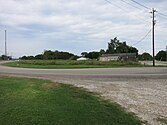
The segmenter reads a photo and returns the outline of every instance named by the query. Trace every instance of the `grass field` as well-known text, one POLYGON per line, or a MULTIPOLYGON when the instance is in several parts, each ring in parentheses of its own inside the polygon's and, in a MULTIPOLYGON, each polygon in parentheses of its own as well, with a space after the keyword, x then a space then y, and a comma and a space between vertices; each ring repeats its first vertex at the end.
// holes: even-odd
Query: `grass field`
POLYGON ((103 62, 95 60, 82 61, 70 60, 23 60, 19 61, 11 62, 4 65, 13 67, 30 68, 38 68, 51 69, 55 69, 72 68, 106 68, 123 67, 141 67, 142 65, 137 62, 125 62, 117 61, 103 62))
POLYGON ((107 101, 102 100, 98 97, 93 94, 82 89, 78 88, 68 85, 63 84, 53 83, 51 81, 35 79, 17 78, 4 77, 0 77, 0 124, 3 125, 141 125, 141 121, 135 116, 131 113, 128 113, 116 103, 110 103, 107 101))

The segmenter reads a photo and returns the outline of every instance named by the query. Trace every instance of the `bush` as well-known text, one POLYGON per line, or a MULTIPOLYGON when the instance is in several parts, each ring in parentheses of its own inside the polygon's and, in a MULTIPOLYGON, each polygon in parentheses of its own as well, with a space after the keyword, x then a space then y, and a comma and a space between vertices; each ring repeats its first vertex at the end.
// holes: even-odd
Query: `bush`
POLYGON ((143 53, 143 54, 138 56, 138 59, 141 60, 150 60, 148 61, 152 60, 152 56, 148 53, 143 53))
POLYGON ((155 59, 161 61, 166 61, 166 52, 162 50, 163 51, 159 51, 156 56, 155 59))

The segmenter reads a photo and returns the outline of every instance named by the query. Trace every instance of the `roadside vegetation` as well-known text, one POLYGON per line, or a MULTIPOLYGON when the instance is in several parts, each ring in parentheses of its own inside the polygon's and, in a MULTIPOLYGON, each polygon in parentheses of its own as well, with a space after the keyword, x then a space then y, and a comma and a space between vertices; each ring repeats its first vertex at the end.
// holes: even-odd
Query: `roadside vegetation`
POLYGON ((138 60, 143 61, 152 61, 153 57, 148 53, 144 53, 140 55, 138 55, 138 60))
POLYGON ((3 125, 63 125, 141 125, 142 122, 132 113, 128 113, 122 108, 118 104, 105 101, 101 99, 94 94, 86 91, 80 88, 77 88, 70 85, 61 84, 52 82, 47 80, 32 79, 22 78, 0 77, 0 124, 3 125))
POLYGON ((142 65, 137 62, 118 61, 100 62, 102 61, 94 60, 77 61, 75 60, 22 60, 18 61, 10 62, 3 65, 14 67, 29 68, 39 68, 54 69, 54 68, 56 69, 61 68, 59 69, 66 68, 106 68, 123 67, 141 67, 142 65))
MULTIPOLYGON (((136 53, 134 54, 138 55, 138 51, 137 48, 127 45, 126 41, 122 42, 115 37, 113 40, 112 38, 108 44, 108 48, 106 50, 102 49, 98 51, 86 52, 81 52, 82 57, 84 57, 90 59, 99 59, 100 56, 104 54, 109 54, 126 53, 136 53)), ((68 52, 59 51, 57 50, 53 51, 49 50, 45 50, 42 54, 40 54, 33 56, 23 56, 19 58, 22 60, 75 60, 80 57, 78 56, 68 52)))
MULTIPOLYGON (((56 50, 44 50, 41 54, 25 56, 19 57, 20 60, 76 60, 81 57, 84 57, 88 59, 94 60, 98 60, 102 55, 107 54, 119 54, 132 53, 136 55, 135 60, 144 61, 150 61, 154 58, 149 53, 145 52, 141 54, 138 53, 139 50, 136 48, 132 46, 128 45, 126 41, 121 41, 116 37, 112 39, 108 43, 108 47, 105 51, 105 49, 100 49, 99 51, 81 52, 81 56, 79 56, 69 52, 65 52, 56 50)), ((167 61, 166 51, 162 50, 156 54, 155 59, 159 61, 167 61)), ((12 57, 4 55, 2 55, 1 57, 0 55, 0 60, 12 60, 12 57)), ((129 58, 123 61, 134 61, 129 58)), ((123 60, 122 58, 121 60, 123 60)))

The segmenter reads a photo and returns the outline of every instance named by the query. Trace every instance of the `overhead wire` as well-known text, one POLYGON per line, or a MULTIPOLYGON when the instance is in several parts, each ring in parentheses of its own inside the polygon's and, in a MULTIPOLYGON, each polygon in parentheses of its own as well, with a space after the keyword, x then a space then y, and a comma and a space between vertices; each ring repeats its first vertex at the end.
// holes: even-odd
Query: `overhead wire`
POLYGON ((133 5, 134 4, 131 4, 128 2, 124 0, 120 0, 123 2, 133 7, 141 10, 142 9, 138 7, 133 5))
MULTIPOLYGON (((149 34, 151 32, 151 28, 148 33, 140 40, 134 44, 132 46, 136 45, 143 41, 149 34)), ((110 4, 115 6, 125 11, 124 9, 120 7, 115 4, 114 4, 110 1, 108 0, 104 0, 110 4)), ((123 0, 121 0, 121 1, 134 7, 139 9, 141 9, 137 7, 132 5, 129 3, 123 0)), ((127 10, 126 9, 126 11, 127 11, 127 10)), ((135 16, 136 16, 136 15, 135 14, 135 16)), ((141 19, 141 18, 140 17, 140 19, 141 19)), ((143 19, 142 20, 143 22, 143 19)), ((144 21, 145 23, 145 20, 144 21)))
MULTIPOLYGON (((152 29, 150 29, 147 33, 142 39, 137 42, 133 44, 132 45, 132 46, 136 45, 140 43, 151 33, 152 29)), ((152 9, 134 0, 131 0, 132 2, 137 4, 142 7, 148 10, 150 10, 152 9)), ((123 2, 129 5, 138 9, 141 9, 137 7, 132 4, 131 4, 124 0, 120 0, 123 2)), ((106 1, 110 4, 111 4, 123 10, 124 10, 126 9, 122 9, 122 8, 118 6, 113 4, 113 3, 108 0, 104 0, 106 1)), ((167 15, 163 14, 164 13, 157 12, 157 13, 167 19, 167 15)), ((140 19, 141 19, 141 18, 140 17, 140 19)), ((142 20, 143 22, 143 19, 142 20)))
MULTIPOLYGON (((151 8, 148 7, 134 0, 130 0, 133 2, 141 6, 146 9, 150 10, 151 8)), ((167 15, 164 14, 157 11, 158 14, 166 19, 167 19, 167 15)), ((120 0, 123 1, 125 0, 120 0)))
POLYGON ((157 12, 160 16, 166 19, 167 19, 167 15, 163 14, 164 13, 157 12))
MULTIPOLYGON (((105 1, 111 5, 112 5, 124 11, 125 12, 129 13, 129 11, 128 11, 125 9, 124 9, 121 7, 108 0, 103 0, 105 1)), ((145 20, 139 16, 135 14, 131 14, 134 15, 136 18, 137 16, 140 20, 141 21, 146 22, 146 20, 145 20)))
POLYGON ((130 0, 133 2, 137 4, 146 9, 150 10, 151 8, 148 7, 134 0, 130 0))
POLYGON ((104 0, 110 4, 115 6, 120 9, 124 11, 126 11, 126 10, 115 4, 108 0, 104 0))
MULTIPOLYGON (((137 4, 146 9, 150 10, 152 9, 134 0, 130 0, 133 2, 137 4)), ((167 19, 167 15, 164 14, 157 11, 156 11, 160 16, 166 19, 167 19)), ((120 0, 123 1, 125 0, 120 0)))
POLYGON ((149 35, 152 30, 151 28, 147 33, 142 39, 137 42, 133 44, 132 45, 132 46, 136 45, 140 43, 149 35))
POLYGON ((167 17, 167 15, 163 14, 164 13, 156 12, 165 17, 167 17))

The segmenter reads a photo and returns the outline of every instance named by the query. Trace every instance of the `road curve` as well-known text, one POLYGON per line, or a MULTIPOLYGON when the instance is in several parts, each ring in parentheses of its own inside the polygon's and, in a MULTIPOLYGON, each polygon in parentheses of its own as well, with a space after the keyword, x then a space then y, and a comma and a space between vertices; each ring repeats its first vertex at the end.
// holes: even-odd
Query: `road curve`
POLYGON ((148 77, 157 78, 155 77, 162 78, 166 78, 167 76, 167 67, 159 67, 151 68, 153 67, 133 68, 97 68, 79 69, 38 69, 20 68, 8 67, 0 65, 0 74, 12 74, 16 75, 37 76, 51 76, 49 75, 56 76, 65 76, 82 77, 128 77, 148 77))
MULTIPOLYGON (((100 93, 102 97, 118 103, 124 107, 129 111, 133 112, 137 115, 143 120, 148 122, 151 125, 164 125, 156 119, 162 118, 166 119, 167 113, 167 67, 157 67, 123 68, 104 68, 82 69, 38 69, 18 68, 8 67, 0 65, 0 75, 10 76, 25 77, 33 77, 38 78, 49 79, 55 81, 55 82, 71 84, 80 87, 84 87, 90 91, 100 93)), ((3 63, 5 62, 0 62, 0 64, 3 63)))

